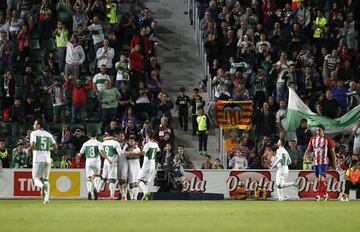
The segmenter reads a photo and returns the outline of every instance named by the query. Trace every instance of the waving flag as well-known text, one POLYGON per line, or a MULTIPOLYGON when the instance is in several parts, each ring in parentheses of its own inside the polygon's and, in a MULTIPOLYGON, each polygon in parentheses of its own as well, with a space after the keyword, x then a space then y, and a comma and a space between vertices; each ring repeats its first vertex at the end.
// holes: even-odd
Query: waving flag
POLYGON ((252 121, 253 105, 253 101, 215 101, 215 108, 216 122, 218 127, 227 128, 227 129, 234 128, 246 130, 250 129, 252 121))
POLYGON ((356 107, 341 117, 336 119, 332 119, 328 117, 319 115, 311 111, 307 105, 301 100, 293 89, 289 88, 289 100, 287 116, 286 124, 285 128, 289 135, 290 134, 295 133, 296 128, 299 126, 300 121, 302 118, 307 119, 309 128, 315 128, 317 124, 322 124, 326 127, 325 133, 330 136, 334 136, 338 134, 349 134, 356 124, 360 117, 360 105, 356 107))

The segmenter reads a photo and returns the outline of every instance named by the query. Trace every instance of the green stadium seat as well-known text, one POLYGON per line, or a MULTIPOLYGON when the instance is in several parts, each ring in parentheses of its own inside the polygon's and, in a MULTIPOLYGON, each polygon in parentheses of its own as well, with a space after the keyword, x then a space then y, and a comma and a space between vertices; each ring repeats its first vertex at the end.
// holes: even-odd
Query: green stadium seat
POLYGON ((52 51, 56 49, 56 46, 54 41, 52 40, 44 40, 43 43, 43 47, 42 45, 43 49, 44 49, 48 51, 52 51))
POLYGON ((31 49, 34 50, 40 50, 41 49, 40 44, 38 39, 31 39, 31 49))
POLYGON ((30 55, 30 61, 33 63, 38 63, 42 61, 43 53, 43 52, 39 50, 35 50, 31 52, 30 55))
POLYGON ((39 38, 39 34, 37 32, 35 28, 31 31, 30 36, 30 38, 33 39, 38 39, 39 38))
POLYGON ((7 136, 11 136, 11 122, 1 122, 1 134, 7 136))
POLYGON ((15 85, 18 87, 23 87, 24 85, 24 80, 22 75, 17 74, 16 73, 14 77, 15 83, 15 85))
POLYGON ((24 95, 24 87, 22 86, 16 86, 15 89, 15 98, 19 98, 21 99, 24 95))
POLYGON ((41 63, 33 63, 31 67, 32 67, 32 70, 34 74, 42 74, 42 67, 41 63))
POLYGON ((101 133, 101 123, 87 123, 86 125, 87 129, 87 133, 88 132, 95 130, 97 131, 97 135, 100 135, 101 133))

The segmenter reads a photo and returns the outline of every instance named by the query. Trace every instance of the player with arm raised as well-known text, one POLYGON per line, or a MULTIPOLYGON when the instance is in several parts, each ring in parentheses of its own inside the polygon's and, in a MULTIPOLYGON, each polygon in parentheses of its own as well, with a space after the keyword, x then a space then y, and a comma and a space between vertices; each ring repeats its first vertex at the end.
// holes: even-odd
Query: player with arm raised
POLYGON ((50 191, 49 176, 51 165, 51 159, 50 161, 51 151, 57 150, 57 145, 52 135, 48 132, 43 129, 44 125, 44 121, 42 119, 38 119, 34 122, 33 127, 34 131, 30 135, 30 146, 28 150, 32 152, 33 158, 32 176, 35 185, 41 189, 41 193, 43 198, 43 203, 45 204, 49 203, 49 193, 50 191))
POLYGON ((139 185, 139 186, 143 192, 143 196, 142 200, 148 200, 148 199, 150 195, 148 187, 148 182, 154 177, 156 168, 155 166, 155 162, 156 154, 161 151, 158 145, 154 140, 153 138, 153 134, 150 132, 146 134, 146 141, 148 141, 144 146, 142 152, 144 156, 143 166, 142 167, 140 172, 139 185))
POLYGON ((139 157, 143 155, 135 140, 135 136, 131 135, 128 140, 128 144, 129 146, 125 154, 128 160, 128 177, 129 185, 130 199, 133 200, 137 200, 138 192, 138 184, 140 169, 140 164, 139 157))
POLYGON ((104 162, 103 170, 100 183, 97 187, 97 191, 99 192, 104 190, 105 184, 107 179, 109 179, 109 183, 110 197, 111 200, 115 200, 116 178, 117 180, 117 166, 118 156, 122 154, 122 151, 119 142, 115 141, 113 137, 111 136, 105 135, 104 137, 104 141, 102 144, 105 152, 107 156, 112 161, 111 165, 107 159, 104 162))
POLYGON ((93 197, 96 201, 98 198, 98 193, 95 187, 99 185, 100 179, 100 172, 101 164, 100 155, 103 157, 111 164, 112 162, 105 153, 102 143, 96 139, 97 133, 95 130, 90 132, 90 137, 91 137, 88 141, 84 143, 77 156, 80 157, 85 153, 86 161, 86 175, 88 179, 87 183, 88 197, 90 201, 93 197))
POLYGON ((276 182, 278 197, 279 201, 281 201, 285 200, 284 194, 283 193, 283 189, 292 186, 298 187, 297 186, 296 182, 286 183, 286 181, 289 171, 288 165, 292 164, 291 163, 291 159, 287 151, 284 146, 285 146, 285 140, 281 138, 278 142, 278 147, 276 150, 275 162, 272 165, 271 169, 277 168, 276 177, 276 182))
POLYGON ((331 138, 325 135, 324 134, 325 127, 321 124, 316 125, 316 135, 311 138, 307 150, 305 151, 305 155, 309 155, 312 149, 314 153, 314 161, 315 175, 318 179, 318 192, 316 198, 317 201, 320 201, 320 197, 323 196, 325 201, 329 200, 328 199, 328 194, 327 194, 325 178, 329 162, 328 155, 329 150, 333 159, 332 166, 335 170, 336 156, 335 158, 334 144, 331 138))

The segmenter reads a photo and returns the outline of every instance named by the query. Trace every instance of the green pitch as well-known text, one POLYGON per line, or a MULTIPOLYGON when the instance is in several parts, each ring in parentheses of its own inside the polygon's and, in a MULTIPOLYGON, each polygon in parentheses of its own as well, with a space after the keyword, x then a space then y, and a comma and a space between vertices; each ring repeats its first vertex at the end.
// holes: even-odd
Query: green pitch
POLYGON ((212 231, 225 232, 256 231, 285 231, 289 232, 296 231, 345 231, 358 231, 360 224, 360 201, 344 202, 335 201, 323 202, 301 201, 287 201, 283 202, 267 201, 263 202, 257 201, 161 201, 133 202, 129 201, 125 202, 115 201, 52 200, 49 205, 42 205, 41 200, 0 200, 0 231, 5 232, 15 231, 19 232, 34 231, 39 232, 44 231, 48 232, 67 231, 95 231, 99 232, 108 231, 139 231, 144 232, 157 231, 167 231, 171 232, 180 231, 202 231, 207 232, 212 231))

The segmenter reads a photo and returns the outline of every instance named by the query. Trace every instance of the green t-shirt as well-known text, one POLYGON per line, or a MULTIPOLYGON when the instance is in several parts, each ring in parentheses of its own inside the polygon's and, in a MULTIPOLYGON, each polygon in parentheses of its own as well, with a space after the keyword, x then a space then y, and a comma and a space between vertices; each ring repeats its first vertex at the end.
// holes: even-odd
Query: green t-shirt
POLYGON ((106 109, 111 108, 117 108, 118 106, 118 104, 117 99, 120 95, 119 91, 115 88, 110 88, 112 89, 105 89, 100 92, 100 97, 103 103, 102 104, 102 108, 106 109))

